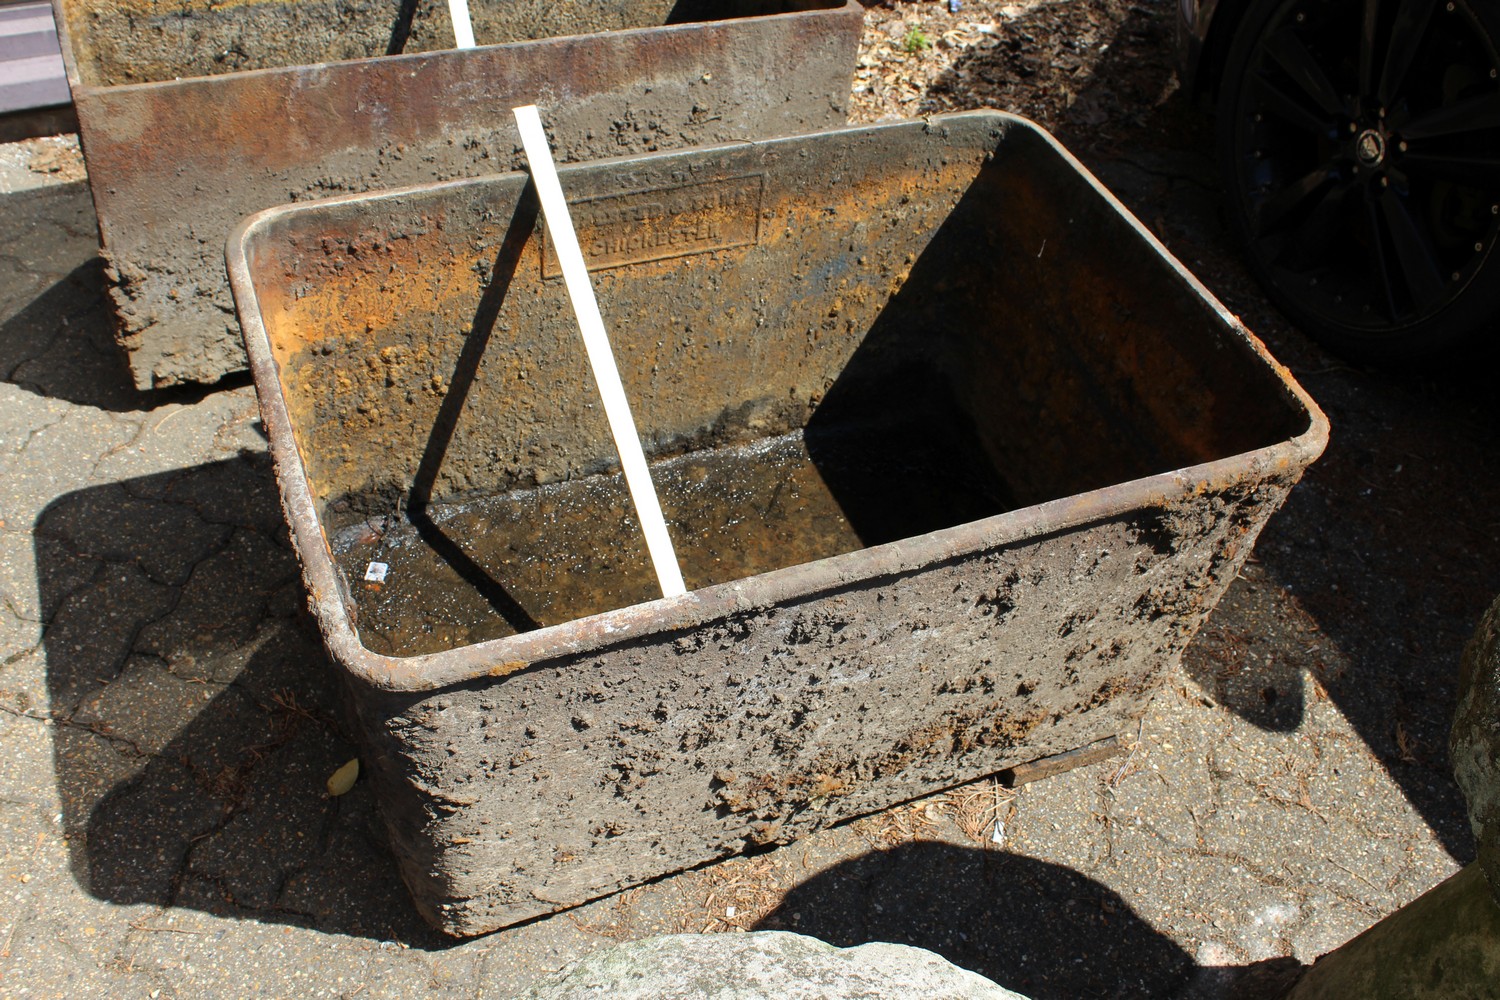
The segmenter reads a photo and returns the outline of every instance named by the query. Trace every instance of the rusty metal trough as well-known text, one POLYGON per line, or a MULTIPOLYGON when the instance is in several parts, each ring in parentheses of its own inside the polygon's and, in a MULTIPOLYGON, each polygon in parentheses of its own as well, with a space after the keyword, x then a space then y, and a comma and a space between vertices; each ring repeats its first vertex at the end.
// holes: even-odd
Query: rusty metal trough
POLYGON ((451 934, 475 934, 1105 738, 1129 727, 1246 559, 1258 532, 1326 442, 1326 420, 1284 369, 1047 134, 1011 115, 971 114, 565 167, 560 171, 692 591, 655 601, 576 332, 522 173, 270 210, 248 221, 229 242, 230 271, 288 518, 325 643, 350 688, 371 774, 407 881, 423 914, 451 934))
POLYGON ((863 9, 853 0, 474 0, 471 7, 479 48, 455 52, 445 3, 385 0, 53 0, 104 250, 110 264, 117 335, 139 388, 215 380, 246 367, 222 261, 223 240, 251 212, 293 201, 512 170, 521 152, 509 108, 535 102, 557 128, 558 158, 576 160, 843 125, 863 9))

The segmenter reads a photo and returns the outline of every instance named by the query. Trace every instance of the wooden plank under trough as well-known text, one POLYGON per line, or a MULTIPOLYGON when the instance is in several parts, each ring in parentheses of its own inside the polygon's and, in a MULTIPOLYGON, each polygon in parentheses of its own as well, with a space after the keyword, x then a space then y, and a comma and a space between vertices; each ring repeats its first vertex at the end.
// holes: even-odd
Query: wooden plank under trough
POLYGON ((1118 736, 1111 736, 1082 747, 1062 753, 1037 759, 999 772, 997 776, 1001 783, 1008 787, 1014 787, 1069 771, 1073 769, 1117 756, 1125 752, 1126 748, 1118 736))

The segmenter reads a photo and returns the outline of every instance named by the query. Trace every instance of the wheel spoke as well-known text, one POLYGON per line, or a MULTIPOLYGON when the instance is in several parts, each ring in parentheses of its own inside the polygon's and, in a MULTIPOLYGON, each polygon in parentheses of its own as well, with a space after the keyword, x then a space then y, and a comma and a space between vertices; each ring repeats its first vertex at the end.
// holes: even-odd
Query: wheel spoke
POLYGON ((1421 311, 1427 304, 1442 298, 1445 290, 1444 280, 1435 263, 1435 256, 1426 238, 1416 225, 1400 196, 1388 189, 1379 200, 1380 210, 1395 251, 1396 258, 1412 299, 1414 310, 1421 311))
POLYGON ((1393 24, 1377 90, 1377 96, 1384 106, 1389 107, 1394 103, 1424 37, 1432 12, 1438 6, 1434 0, 1403 0, 1393 24))
POLYGON ((1409 140, 1420 140, 1476 132, 1484 130, 1500 128, 1500 93, 1491 93, 1463 100, 1420 116, 1401 125, 1399 130, 1401 138, 1409 140))
POLYGON ((1314 102, 1330 118, 1344 112, 1344 103, 1314 56, 1289 28, 1282 28, 1267 40, 1265 48, 1267 53, 1275 62, 1314 102))
POLYGON ((1286 185, 1259 205, 1256 215, 1256 238, 1262 238, 1273 233, 1284 225, 1295 212, 1317 194, 1330 179, 1332 170, 1324 165, 1286 185))
POLYGON ((1383 296, 1388 321, 1395 322, 1398 314, 1394 294, 1394 281, 1385 250, 1382 229, 1374 204, 1366 201, 1365 222, 1378 284, 1383 296))
POLYGON ((1359 43, 1359 93, 1362 97, 1372 92, 1379 7, 1379 0, 1364 0, 1359 43))
POLYGON ((1488 191, 1497 187, 1497 181, 1500 177, 1500 157, 1482 154, 1474 155, 1444 154, 1412 151, 1405 154, 1399 162, 1401 171, 1411 175, 1448 181, 1461 185, 1488 191))
POLYGON ((1326 134, 1334 125, 1331 119, 1322 116, 1262 74, 1257 74, 1251 78, 1261 100, 1259 105, 1263 110, 1304 130, 1319 135, 1326 134))

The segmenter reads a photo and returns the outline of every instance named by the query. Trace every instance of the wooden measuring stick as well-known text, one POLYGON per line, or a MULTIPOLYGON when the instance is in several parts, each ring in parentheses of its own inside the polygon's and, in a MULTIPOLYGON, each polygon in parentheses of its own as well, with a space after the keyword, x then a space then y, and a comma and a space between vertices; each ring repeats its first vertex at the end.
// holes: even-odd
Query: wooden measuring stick
POLYGON ((468 0, 448 0, 450 13, 455 36, 457 49, 468 49, 476 47, 470 15, 468 0))
POLYGON ((647 546, 664 598, 684 594, 686 589, 601 316, 537 108, 526 106, 513 109, 532 177, 538 193, 548 233, 552 239, 633 502, 645 536, 647 546))

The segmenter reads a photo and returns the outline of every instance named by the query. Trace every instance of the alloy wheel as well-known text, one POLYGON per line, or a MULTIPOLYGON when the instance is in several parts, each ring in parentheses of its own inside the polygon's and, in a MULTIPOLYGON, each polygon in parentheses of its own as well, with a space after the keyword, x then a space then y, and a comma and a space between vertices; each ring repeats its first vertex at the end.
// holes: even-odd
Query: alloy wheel
POLYGON ((1344 345, 1362 336, 1377 337, 1428 323, 1467 296, 1500 237, 1500 59, 1478 7, 1484 0, 1268 0, 1248 46, 1237 46, 1239 64, 1221 112, 1230 116, 1224 153, 1234 204, 1255 268, 1277 298, 1316 333, 1330 333, 1344 345))

